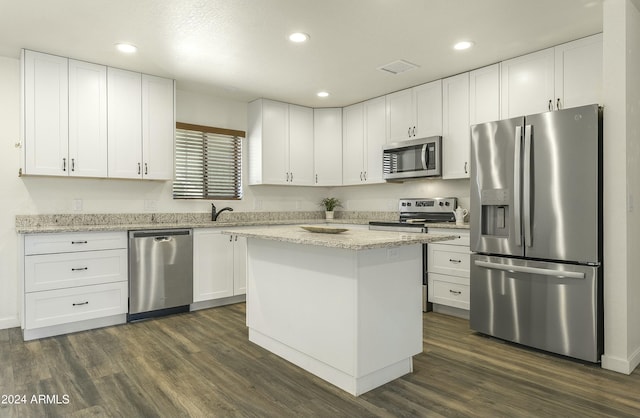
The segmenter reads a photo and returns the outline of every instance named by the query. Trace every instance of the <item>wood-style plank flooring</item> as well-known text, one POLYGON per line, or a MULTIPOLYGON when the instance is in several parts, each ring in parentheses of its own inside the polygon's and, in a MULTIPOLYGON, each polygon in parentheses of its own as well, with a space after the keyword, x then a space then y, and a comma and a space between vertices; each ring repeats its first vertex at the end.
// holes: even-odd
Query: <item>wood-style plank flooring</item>
POLYGON ((26 398, 27 404, 0 405, 0 417, 374 417, 640 417, 640 370, 628 376, 505 343, 470 331, 466 320, 434 313, 424 314, 424 352, 414 358, 414 372, 356 398, 249 342, 245 325, 245 304, 228 306, 23 343, 19 328, 0 331, 0 400, 7 401, 11 395, 26 398), (31 403, 33 395, 49 395, 48 399, 31 403))

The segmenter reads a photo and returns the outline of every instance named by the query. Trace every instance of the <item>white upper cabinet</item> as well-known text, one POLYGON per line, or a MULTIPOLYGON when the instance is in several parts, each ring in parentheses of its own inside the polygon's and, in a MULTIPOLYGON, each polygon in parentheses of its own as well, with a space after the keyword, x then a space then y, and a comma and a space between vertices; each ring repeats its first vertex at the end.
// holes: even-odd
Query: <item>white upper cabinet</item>
POLYGON ((24 174, 90 177, 169 179, 173 178, 173 146, 175 133, 174 98, 174 84, 172 80, 111 68, 105 66, 31 51, 23 50, 22 59, 23 83, 24 174))
POLYGON ((342 184, 342 108, 320 108, 314 110, 314 160, 315 176, 314 181, 316 186, 337 186, 342 184))
POLYGON ((438 135, 442 135, 442 99, 441 80, 432 82, 390 94, 386 96, 386 108, 387 142, 395 142, 405 140, 438 135))
POLYGON ((142 98, 141 93, 142 77, 140 73, 111 68, 108 69, 108 176, 112 178, 142 178, 142 98))
POLYGON ((107 177, 107 67, 105 66, 69 59, 69 175, 73 176, 94 177, 107 177))
POLYGON ((24 174, 67 176, 69 167, 68 152, 69 141, 68 130, 68 59, 61 57, 30 51, 22 50, 23 91, 24 167, 24 174))
POLYGON ((551 48, 502 62, 501 69, 502 119, 539 113, 549 110, 554 98, 554 49, 551 48))
POLYGON ((289 184, 296 185, 314 185, 314 156, 313 152, 314 148, 313 127, 313 109, 311 108, 289 104, 289 141, 288 146, 289 150, 288 154, 289 158, 288 160, 289 184))
POLYGON ((602 104, 602 90, 603 80, 602 76, 603 58, 603 52, 602 33, 557 46, 555 50, 555 78, 556 108, 567 108, 591 104, 602 104))
POLYGON ((169 180, 173 178, 174 158, 175 121, 174 106, 174 80, 143 74, 142 79, 142 145, 143 167, 143 178, 158 180, 169 180))
POLYGON ((500 110, 500 64, 496 64, 474 70, 469 73, 469 111, 470 125, 495 121, 501 119, 500 110))
POLYGON ((469 116, 469 73, 464 73, 453 77, 447 78, 442 81, 443 101, 443 121, 442 158, 443 164, 442 179, 469 178, 470 139, 469 116))
POLYGON ((364 164, 363 168, 364 172, 363 178, 365 183, 369 184, 380 183, 384 183, 383 174, 383 146, 386 142, 386 97, 380 97, 364 102, 364 147, 364 164))
POLYGON ((249 184, 312 185, 314 181, 313 156, 313 109, 265 99, 259 99, 249 103, 248 128, 249 162, 249 184))
POLYGON ((175 131, 174 98, 174 80, 156 77, 119 69, 108 68, 108 177, 115 178, 170 180, 173 176, 173 155, 175 131))
POLYGON ((343 108, 343 185, 350 185, 383 183, 382 170, 382 147, 386 142, 386 122, 385 118, 386 108, 386 97, 381 97, 343 108))
POLYGON ((343 108, 343 171, 343 184, 347 185, 362 184, 364 180, 363 176, 364 158, 364 107, 363 103, 360 103, 343 108))
POLYGON ((602 102, 602 35, 598 34, 520 57, 501 62, 501 110, 503 118, 507 118, 578 106, 602 102))

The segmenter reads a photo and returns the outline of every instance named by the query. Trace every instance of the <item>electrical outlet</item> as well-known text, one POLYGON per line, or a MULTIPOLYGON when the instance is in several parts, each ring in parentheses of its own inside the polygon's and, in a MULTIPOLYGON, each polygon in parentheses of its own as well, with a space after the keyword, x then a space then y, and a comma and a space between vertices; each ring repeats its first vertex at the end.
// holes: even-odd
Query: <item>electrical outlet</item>
POLYGON ((82 199, 74 199, 72 205, 74 211, 82 211, 83 207, 83 203, 82 199))
POLYGON ((259 199, 256 199, 254 202, 254 209, 257 210, 261 210, 263 207, 263 201, 259 199))
POLYGON ((399 255, 398 249, 396 248, 388 248, 387 251, 387 259, 397 259, 399 255))

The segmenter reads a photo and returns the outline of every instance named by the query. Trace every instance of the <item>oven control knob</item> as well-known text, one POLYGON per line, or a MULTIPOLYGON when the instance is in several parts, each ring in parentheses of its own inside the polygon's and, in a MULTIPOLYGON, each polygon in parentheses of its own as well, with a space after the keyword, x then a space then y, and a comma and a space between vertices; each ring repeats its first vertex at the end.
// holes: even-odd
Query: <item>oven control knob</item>
POLYGON ((443 206, 443 202, 439 202, 439 206, 443 206))
POLYGON ((445 206, 450 206, 450 202, 446 201, 448 202, 445 202, 445 206))

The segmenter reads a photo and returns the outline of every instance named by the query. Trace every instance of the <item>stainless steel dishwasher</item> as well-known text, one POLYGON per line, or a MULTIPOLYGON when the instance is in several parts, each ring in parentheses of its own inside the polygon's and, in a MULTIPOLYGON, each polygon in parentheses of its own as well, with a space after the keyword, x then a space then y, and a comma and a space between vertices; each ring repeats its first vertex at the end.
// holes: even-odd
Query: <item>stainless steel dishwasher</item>
POLYGON ((129 306, 128 321, 131 321, 181 312, 189 311, 189 306, 193 301, 193 254, 192 229, 173 229, 166 230, 129 231, 129 306))

